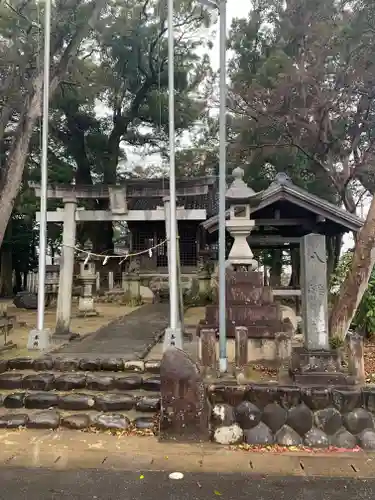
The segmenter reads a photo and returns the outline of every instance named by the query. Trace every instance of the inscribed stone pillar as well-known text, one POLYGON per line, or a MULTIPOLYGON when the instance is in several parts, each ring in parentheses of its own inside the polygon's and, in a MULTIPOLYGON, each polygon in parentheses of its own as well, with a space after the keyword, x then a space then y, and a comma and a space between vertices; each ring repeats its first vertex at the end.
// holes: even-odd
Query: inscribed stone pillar
POLYGON ((60 262, 60 268, 59 285, 57 305, 56 326, 55 334, 59 335, 64 334, 69 334, 70 329, 72 293, 74 266, 74 248, 76 241, 76 222, 75 218, 77 202, 75 198, 68 198, 63 200, 64 202, 63 240, 62 252, 60 262))
POLYGON ((301 249, 301 275, 302 297, 302 306, 305 346, 309 350, 324 350, 329 349, 328 319, 327 278, 327 263, 325 237, 326 236, 312 233, 307 235, 302 238, 301 249))

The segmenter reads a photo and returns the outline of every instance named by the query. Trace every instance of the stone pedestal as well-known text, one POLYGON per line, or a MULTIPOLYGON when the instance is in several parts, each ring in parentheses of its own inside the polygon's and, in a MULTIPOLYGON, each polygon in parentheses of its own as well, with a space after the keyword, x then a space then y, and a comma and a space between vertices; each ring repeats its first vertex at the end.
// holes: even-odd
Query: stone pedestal
MULTIPOLYGON (((238 369, 248 362, 265 361, 274 361, 278 364, 280 359, 284 362, 286 357, 290 358, 293 327, 289 320, 282 320, 280 305, 273 302, 272 289, 263 286, 263 274, 256 271, 239 271, 227 270, 226 274, 227 322, 227 339, 228 361, 234 361, 238 369)), ((211 360, 211 356, 204 352, 208 344, 202 338, 209 332, 218 339, 219 309, 218 305, 208 305, 206 309, 205 319, 199 323, 197 332, 201 339, 201 354, 200 359, 211 360)), ((218 341, 215 346, 218 348, 218 341)))
POLYGON ((356 378, 348 375, 342 367, 341 360, 341 353, 337 350, 311 350, 301 347, 293 350, 290 366, 290 372, 293 379, 296 383, 303 385, 351 385, 356 384, 356 378))
POLYGON ((79 302, 78 307, 80 316, 96 316, 99 314, 98 313, 95 308, 94 302, 94 298, 91 296, 92 297, 86 296, 83 296, 79 297, 79 302))
POLYGON ((28 350, 36 350, 45 351, 49 349, 50 345, 51 337, 51 333, 50 329, 45 329, 42 331, 36 330, 38 329, 34 329, 29 332, 27 347, 28 350))
POLYGON ((134 273, 130 273, 123 276, 123 282, 124 292, 128 294, 130 298, 138 299, 140 296, 140 290, 141 282, 139 274, 134 273))
POLYGON ((209 294, 211 290, 211 276, 207 273, 199 273, 198 276, 198 280, 199 294, 202 295, 209 294))

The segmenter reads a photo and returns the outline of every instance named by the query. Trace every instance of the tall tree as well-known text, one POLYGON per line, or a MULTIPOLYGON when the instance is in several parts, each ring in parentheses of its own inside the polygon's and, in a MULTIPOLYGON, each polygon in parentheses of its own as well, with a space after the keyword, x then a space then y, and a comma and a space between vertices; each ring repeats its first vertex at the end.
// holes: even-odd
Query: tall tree
MULTIPOLYGON (((3 2, 0 9, 2 44, 0 58, 2 62, 1 71, 1 85, 0 144, 7 138, 11 142, 8 154, 0 172, 0 246, 3 240, 6 228, 13 209, 16 198, 20 188, 31 137, 41 112, 41 107, 43 80, 43 68, 40 63, 42 59, 42 28, 41 24, 42 10, 39 3, 31 0, 16 0, 10 4, 3 2)), ((75 59, 83 41, 86 40, 97 23, 106 4, 106 0, 97 0, 89 2, 82 0, 56 1, 53 9, 52 24, 51 58, 52 62, 50 90, 52 95, 75 59)))
MULTIPOLYGON (((231 46, 235 54, 231 66, 233 85, 231 91, 231 108, 235 118, 232 133, 232 150, 240 161, 250 164, 258 161, 262 164, 271 157, 284 161, 286 157, 305 160, 293 163, 300 169, 298 177, 318 180, 320 186, 325 187, 326 197, 342 202, 348 211, 354 212, 356 208, 355 191, 359 182, 373 194, 375 188, 374 165, 375 95, 373 90, 375 82, 375 55, 374 6, 370 2, 358 1, 351 2, 312 0, 277 2, 259 0, 247 20, 237 20, 233 25, 231 46)), ((372 205, 367 220, 357 242, 352 270, 342 288, 342 292, 332 312, 332 335, 344 336, 367 282, 373 263, 371 248, 374 243, 372 205)))
MULTIPOLYGON (((106 14, 98 25, 95 50, 78 60, 68 78, 61 83, 53 103, 53 154, 62 161, 70 163, 76 184, 92 184, 96 183, 115 184, 119 178, 127 174, 122 167, 126 157, 126 148, 147 149, 147 153, 160 152, 167 160, 166 147, 168 140, 168 77, 167 18, 166 2, 162 0, 128 0, 124 2, 113 1, 108 3, 106 14)), ((175 116, 177 137, 188 130, 204 115, 206 107, 206 96, 200 87, 202 82, 210 73, 208 57, 196 55, 196 47, 204 42, 204 28, 210 22, 207 14, 195 0, 179 0, 175 5, 174 29, 175 33, 175 86, 176 112, 175 116)), ((111 249, 113 232, 112 223, 103 223, 100 232, 92 224, 86 225, 97 252, 111 249)), ((94 202, 93 208, 108 209, 105 200, 94 202)))
POLYGON ((363 19, 365 6, 357 2, 352 3, 350 10, 346 2, 311 0, 300 2, 290 0, 286 4, 260 0, 248 20, 235 21, 230 44, 236 54, 232 62, 232 73, 233 85, 231 97, 233 111, 238 119, 233 149, 241 159, 248 157, 252 162, 260 153, 264 156, 286 152, 293 155, 301 154, 306 157, 308 173, 325 178, 338 194, 349 211, 355 211, 355 204, 351 196, 350 184, 357 178, 369 190, 373 191, 372 178, 368 173, 373 152, 373 127, 375 123, 373 87, 374 75, 373 34, 365 28, 363 19), (252 138, 246 142, 243 135, 246 129, 252 130, 252 138))

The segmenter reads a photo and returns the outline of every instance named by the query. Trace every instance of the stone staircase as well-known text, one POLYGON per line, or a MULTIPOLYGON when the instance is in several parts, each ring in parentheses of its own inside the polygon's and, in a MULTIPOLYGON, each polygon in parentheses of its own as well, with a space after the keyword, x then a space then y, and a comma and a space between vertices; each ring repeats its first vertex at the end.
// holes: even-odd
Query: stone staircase
POLYGON ((17 428, 21 427, 47 429, 65 428, 83 430, 117 431, 153 434, 157 432, 157 424, 160 407, 160 361, 125 361, 120 358, 99 359, 66 357, 56 358, 49 356, 34 360, 30 358, 19 358, 8 360, 0 360, 0 428, 17 428))

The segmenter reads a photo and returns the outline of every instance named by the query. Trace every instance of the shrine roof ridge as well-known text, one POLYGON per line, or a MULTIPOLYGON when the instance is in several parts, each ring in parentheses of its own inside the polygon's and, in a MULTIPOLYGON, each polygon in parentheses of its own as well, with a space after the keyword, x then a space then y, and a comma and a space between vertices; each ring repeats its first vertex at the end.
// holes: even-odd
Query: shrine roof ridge
MULTIPOLYGON (((289 177, 284 174, 278 174, 276 178, 261 194, 259 198, 259 203, 251 208, 251 214, 256 220, 256 214, 263 209, 279 202, 286 201, 310 212, 314 214, 322 220, 326 219, 343 229, 343 232, 351 231, 358 232, 364 223, 363 219, 309 192, 293 184, 289 177)), ((218 222, 218 215, 214 215, 202 223, 203 228, 211 232, 217 230, 218 222)), ((226 217, 229 218, 229 210, 226 210, 226 217)))
MULTIPOLYGON (((157 197, 164 196, 169 190, 169 178, 153 178, 151 179, 127 179, 115 184, 104 184, 84 185, 52 183, 48 185, 48 197, 58 199, 71 194, 78 198, 109 198, 110 189, 119 189, 124 188, 127 196, 144 196, 157 197)), ((187 178, 180 178, 176 180, 176 188, 181 191, 181 195, 193 195, 206 193, 209 187, 215 187, 217 180, 215 176, 206 176, 205 177, 187 178)), ((29 186, 35 190, 37 196, 40 196, 40 184, 30 182, 29 186)))

